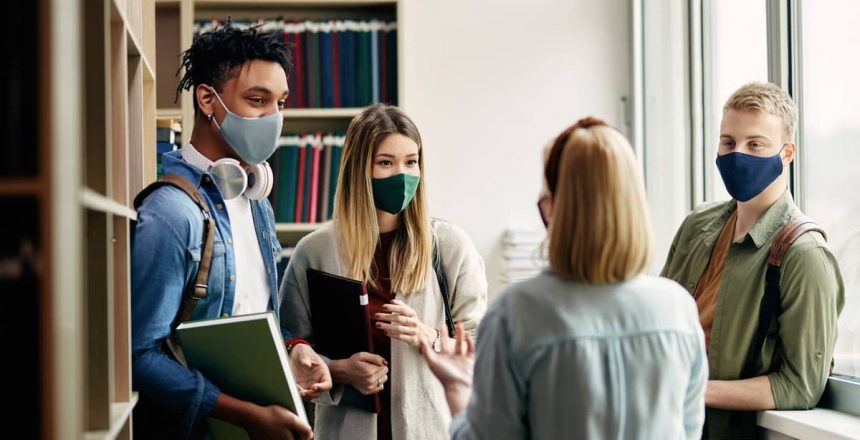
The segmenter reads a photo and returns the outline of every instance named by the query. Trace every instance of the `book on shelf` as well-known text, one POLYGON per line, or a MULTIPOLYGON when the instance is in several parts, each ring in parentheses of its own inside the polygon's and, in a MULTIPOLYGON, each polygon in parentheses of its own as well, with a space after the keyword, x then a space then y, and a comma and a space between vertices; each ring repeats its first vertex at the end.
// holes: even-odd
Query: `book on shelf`
POLYGON ((341 156, 345 137, 338 133, 317 133, 288 134, 280 137, 279 146, 271 162, 277 189, 270 196, 277 223, 322 223, 331 219, 333 211, 334 195, 337 183, 341 156))
MULTIPOLYGON (((383 16, 377 18, 358 20, 316 20, 294 21, 280 19, 232 20, 231 24, 236 27, 260 26, 264 30, 283 30, 285 42, 290 44, 294 62, 293 74, 288 79, 291 92, 286 104, 287 108, 337 108, 362 107, 378 102, 397 104, 397 22, 383 16)), ((195 23, 195 35, 211 31, 226 22, 215 20, 204 20, 195 23)))
MULTIPOLYGON (((242 400, 249 401, 263 406, 278 405, 294 413, 304 422, 308 420, 279 326, 273 312, 185 322, 176 327, 176 332, 189 367, 198 370, 227 394, 242 400)), ((215 440, 249 439, 247 433, 241 428, 219 419, 209 418, 208 423, 215 440)))

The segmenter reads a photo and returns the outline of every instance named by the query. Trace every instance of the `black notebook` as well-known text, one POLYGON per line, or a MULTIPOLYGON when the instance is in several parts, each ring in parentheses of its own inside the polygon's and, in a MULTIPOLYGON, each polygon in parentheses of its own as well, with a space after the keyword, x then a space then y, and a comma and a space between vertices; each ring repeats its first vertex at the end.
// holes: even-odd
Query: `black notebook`
MULTIPOLYGON (((370 314, 368 307, 368 288, 367 283, 308 268, 306 272, 310 302, 313 336, 310 341, 317 352, 331 359, 346 359, 359 352, 374 353, 372 339, 370 314)), ((345 385, 341 403, 363 410, 377 413, 381 412, 381 402, 378 394, 364 395, 352 386, 345 385)))

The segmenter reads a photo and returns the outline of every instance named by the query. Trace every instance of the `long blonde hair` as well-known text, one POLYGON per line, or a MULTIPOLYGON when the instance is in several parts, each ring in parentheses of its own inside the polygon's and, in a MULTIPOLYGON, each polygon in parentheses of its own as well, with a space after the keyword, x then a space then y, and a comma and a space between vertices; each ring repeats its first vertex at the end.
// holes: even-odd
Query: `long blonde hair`
MULTIPOLYGON (((372 177, 373 157, 376 149, 388 135, 398 133, 408 137, 417 144, 419 169, 423 173, 424 166, 423 147, 418 129, 409 117, 397 107, 380 104, 376 104, 365 109, 351 121, 346 134, 334 205, 333 222, 349 277, 367 282, 376 287, 375 278, 379 271, 373 264, 375 251, 379 245, 379 232, 372 190, 372 177)), ((432 249, 432 240, 423 179, 421 179, 413 199, 401 214, 401 220, 392 245, 389 260, 392 293, 407 295, 422 290, 429 275, 432 249)))
POLYGON ((557 137, 549 154, 545 168, 546 183, 552 196, 553 206, 549 230, 549 258, 551 268, 561 277, 593 284, 603 284, 624 281, 645 271, 650 257, 652 239, 643 181, 630 144, 620 133, 596 118, 585 118, 567 129, 557 137))

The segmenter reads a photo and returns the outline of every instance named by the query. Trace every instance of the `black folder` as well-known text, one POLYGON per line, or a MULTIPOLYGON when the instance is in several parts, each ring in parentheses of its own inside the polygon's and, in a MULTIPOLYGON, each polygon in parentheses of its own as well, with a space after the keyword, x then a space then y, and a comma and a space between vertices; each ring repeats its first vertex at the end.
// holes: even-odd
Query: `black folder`
MULTIPOLYGON (((317 352, 333 360, 346 359, 359 352, 374 353, 372 339, 370 314, 368 307, 368 287, 366 283, 314 269, 307 269, 306 273, 310 303, 313 334, 311 342, 317 352)), ((350 385, 344 385, 344 392, 340 403, 370 412, 379 413, 381 409, 381 402, 378 394, 364 395, 350 385)))

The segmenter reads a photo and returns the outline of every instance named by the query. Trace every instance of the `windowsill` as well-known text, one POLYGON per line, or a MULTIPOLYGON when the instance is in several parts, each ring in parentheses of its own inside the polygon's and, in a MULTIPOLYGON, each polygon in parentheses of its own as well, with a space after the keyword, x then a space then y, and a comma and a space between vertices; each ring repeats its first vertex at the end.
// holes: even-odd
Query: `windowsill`
POLYGON ((800 411, 765 411, 758 414, 757 422, 759 426, 771 431, 777 432, 790 437, 800 439, 820 439, 824 440, 837 439, 857 439, 860 434, 860 417, 830 409, 816 408, 812 410, 800 411))

